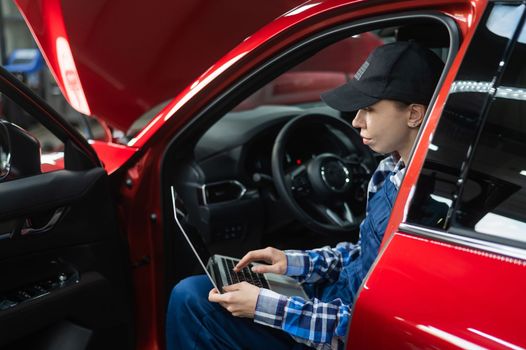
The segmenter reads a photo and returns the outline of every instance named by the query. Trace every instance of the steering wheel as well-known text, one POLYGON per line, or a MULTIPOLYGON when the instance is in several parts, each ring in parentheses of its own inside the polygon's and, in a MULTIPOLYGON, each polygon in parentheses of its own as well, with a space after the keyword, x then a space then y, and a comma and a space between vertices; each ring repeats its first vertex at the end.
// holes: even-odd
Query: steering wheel
POLYGON ((279 195, 297 219, 313 231, 321 233, 338 233, 347 232, 358 227, 364 210, 367 194, 367 184, 372 172, 376 167, 376 161, 372 152, 363 144, 358 132, 342 119, 320 113, 306 113, 291 120, 280 130, 273 147, 271 164, 274 183, 279 195), (287 145, 292 134, 303 128, 308 124, 320 125, 327 132, 331 132, 342 140, 347 149, 347 154, 321 153, 316 155, 311 159, 300 165, 287 165, 286 158, 287 145), (341 139, 341 134, 345 135, 347 140, 341 139))

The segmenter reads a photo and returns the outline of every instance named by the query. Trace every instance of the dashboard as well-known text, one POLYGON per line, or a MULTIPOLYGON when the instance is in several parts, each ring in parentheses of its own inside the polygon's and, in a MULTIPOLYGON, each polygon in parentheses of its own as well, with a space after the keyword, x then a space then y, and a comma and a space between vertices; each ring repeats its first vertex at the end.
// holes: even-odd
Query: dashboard
MULTIPOLYGON (((338 112, 325 106, 304 108, 287 106, 262 106, 251 110, 227 113, 202 135, 196 144, 191 159, 186 160, 186 166, 182 166, 176 177, 177 190, 183 199, 187 208, 189 223, 195 227, 207 244, 224 241, 237 240, 245 240, 248 236, 257 237, 272 231, 279 230, 296 220, 278 196, 274 187, 271 164, 273 147, 277 136, 285 124, 296 117, 306 114, 325 114, 338 118, 338 112)), ((353 143, 342 132, 327 125, 304 123, 291 134, 285 146, 283 165, 285 172, 304 164, 316 156, 326 152, 345 158, 352 157, 355 149, 353 143)), ((364 180, 356 197, 362 203, 367 182, 364 180)))
MULTIPOLYGON (((337 116, 338 112, 326 107, 302 109, 297 107, 279 106, 263 106, 250 111, 232 112, 226 115, 206 132, 197 143, 195 150, 195 159, 205 174, 206 180, 211 182, 234 179, 249 184, 253 182, 254 173, 266 176, 272 176, 271 163, 271 157, 274 141, 282 127, 290 120, 305 113, 322 113, 337 116)), ((325 126, 317 125, 308 125, 295 131, 286 147, 284 163, 285 169, 300 165, 319 154, 328 152, 343 156, 352 148, 352 144, 340 133, 325 126)))

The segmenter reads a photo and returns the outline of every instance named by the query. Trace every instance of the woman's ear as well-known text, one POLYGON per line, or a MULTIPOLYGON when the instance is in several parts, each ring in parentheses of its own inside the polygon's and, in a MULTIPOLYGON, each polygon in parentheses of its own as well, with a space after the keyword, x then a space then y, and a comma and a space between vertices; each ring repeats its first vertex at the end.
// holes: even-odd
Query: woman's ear
POLYGON ((423 120, 426 110, 426 106, 425 106, 421 104, 411 104, 409 107, 409 111, 408 126, 411 128, 416 128, 420 126, 422 124, 423 120))

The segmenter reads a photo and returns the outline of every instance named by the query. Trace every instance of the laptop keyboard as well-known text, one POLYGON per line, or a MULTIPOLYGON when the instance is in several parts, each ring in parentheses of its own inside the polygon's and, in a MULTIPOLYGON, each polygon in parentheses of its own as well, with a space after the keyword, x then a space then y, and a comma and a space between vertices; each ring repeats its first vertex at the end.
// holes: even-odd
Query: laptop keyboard
POLYGON ((256 273, 252 272, 248 265, 241 270, 242 271, 236 272, 233 269, 235 265, 233 260, 227 259, 221 259, 226 272, 226 276, 229 284, 234 284, 245 281, 261 288, 269 289, 269 285, 266 279, 263 274, 256 273))

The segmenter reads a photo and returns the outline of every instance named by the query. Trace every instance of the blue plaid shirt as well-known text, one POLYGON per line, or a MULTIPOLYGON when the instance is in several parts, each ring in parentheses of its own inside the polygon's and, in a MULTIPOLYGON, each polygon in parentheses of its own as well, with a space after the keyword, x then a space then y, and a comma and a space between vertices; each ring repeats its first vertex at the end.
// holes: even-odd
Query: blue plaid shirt
MULTIPOLYGON (((328 302, 323 302, 315 298, 308 300, 298 297, 287 297, 266 289, 260 289, 256 307, 254 321, 268 326, 281 329, 288 333, 297 341, 318 349, 343 349, 350 320, 352 305, 346 304, 338 298, 328 302)), ((301 282, 308 283, 325 282, 332 283, 338 280, 339 275, 343 268, 360 255, 360 245, 344 242, 333 248, 329 247, 305 251, 289 250, 285 251, 287 258, 287 268, 286 275, 294 277, 301 282)), ((398 190, 404 174, 404 162, 392 155, 382 160, 371 178, 368 188, 368 198, 382 187, 389 173, 393 174, 389 179, 398 190)))

